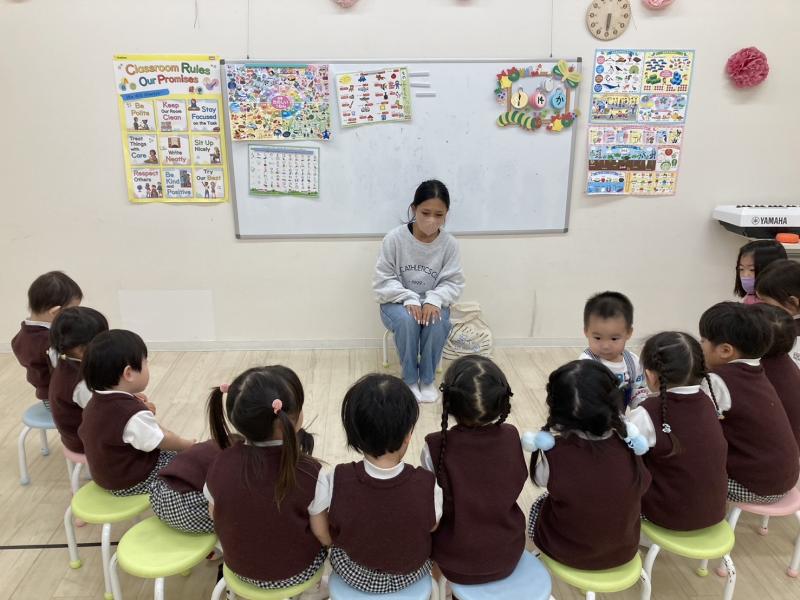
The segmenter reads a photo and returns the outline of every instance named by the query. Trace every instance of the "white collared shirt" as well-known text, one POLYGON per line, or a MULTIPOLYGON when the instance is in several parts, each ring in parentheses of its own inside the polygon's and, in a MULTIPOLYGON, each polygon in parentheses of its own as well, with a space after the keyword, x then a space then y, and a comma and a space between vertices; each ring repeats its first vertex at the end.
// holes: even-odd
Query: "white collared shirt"
MULTIPOLYGON (((123 430, 122 441, 143 452, 149 452, 157 448, 164 438, 164 433, 156 420, 155 415, 149 410, 143 407, 143 410, 136 413, 128 420, 123 430)), ((116 390, 96 390, 95 393, 101 395, 106 395, 118 393, 135 397, 134 395, 127 392, 116 390)))
MULTIPOLYGON (((642 405, 631 410, 625 419, 637 426, 641 435, 643 435, 652 449, 656 444, 656 431, 650 415, 642 405)), ((676 394, 685 395, 696 394, 703 388, 699 385, 681 386, 668 388, 668 392, 676 394)), ((705 395, 708 396, 708 391, 705 395)))
MULTIPOLYGON (((718 409, 719 414, 723 414, 731 409, 732 403, 730 392, 723 379, 718 375, 714 373, 710 373, 709 378, 711 382, 711 386, 718 409)), ((762 360, 758 359, 736 359, 727 364, 740 363, 755 367, 760 366, 762 360)), ((711 395, 709 390, 708 381, 704 379, 701 384, 701 388, 706 394, 711 395)))

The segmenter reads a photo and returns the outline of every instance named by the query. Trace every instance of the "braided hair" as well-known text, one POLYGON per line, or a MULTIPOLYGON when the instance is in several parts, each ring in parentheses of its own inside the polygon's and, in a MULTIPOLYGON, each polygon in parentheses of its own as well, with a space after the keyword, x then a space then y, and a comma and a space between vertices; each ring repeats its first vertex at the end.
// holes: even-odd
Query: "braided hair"
MULTIPOLYGON (((697 385, 705 378, 711 390, 711 383, 706 367, 701 346, 695 338, 684 332, 668 331, 656 334, 647 340, 641 353, 641 361, 644 368, 656 374, 658 378, 662 423, 661 431, 669 437, 672 448, 667 458, 681 453, 681 445, 669 422, 668 413, 667 391, 669 387, 697 385)), ((712 390, 710 395, 719 415, 719 410, 712 390)))
POLYGON ((492 360, 479 355, 468 355, 459 358, 450 365, 445 374, 440 389, 443 395, 443 406, 441 422, 442 435, 439 454, 435 469, 436 477, 446 497, 449 491, 449 483, 444 462, 447 442, 448 417, 452 415, 459 425, 474 428, 490 425, 498 426, 505 422, 510 412, 513 393, 503 372, 492 360))
MULTIPOLYGON (((558 368, 551 373, 546 387, 547 395, 546 401, 549 413, 542 430, 566 437, 579 432, 599 437, 611 430, 623 439, 627 438, 627 427, 622 418, 624 403, 624 393, 619 387, 617 377, 606 367, 597 361, 583 360, 574 360, 558 368)), ((533 481, 536 465, 542 458, 542 449, 531 456, 530 475, 533 481)), ((637 460, 637 477, 643 477, 641 461, 637 460)))

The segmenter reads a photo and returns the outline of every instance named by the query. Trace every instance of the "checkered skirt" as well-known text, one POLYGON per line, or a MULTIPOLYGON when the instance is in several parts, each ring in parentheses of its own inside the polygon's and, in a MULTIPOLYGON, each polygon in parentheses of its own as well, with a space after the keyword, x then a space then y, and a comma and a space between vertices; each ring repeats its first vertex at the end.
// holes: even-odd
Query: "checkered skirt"
POLYGON ((157 478, 157 475, 160 470, 166 467, 177 454, 175 451, 165 451, 161 450, 159 454, 155 468, 150 472, 145 480, 130 487, 120 490, 109 490, 112 495, 117 496, 130 496, 144 494, 150 492, 157 478))
POLYGON ((533 541, 534 539, 536 524, 544 502, 549 493, 545 492, 535 500, 531 507, 529 515, 527 532, 529 539, 533 541))
POLYGON ((406 588, 421 579, 431 574, 432 562, 428 560, 419 568, 412 572, 403 574, 395 574, 378 571, 367 568, 357 563, 350 558, 343 549, 333 546, 330 552, 330 561, 334 572, 348 585, 363 592, 373 594, 384 594, 397 592, 406 588))
POLYGON ((772 504, 778 501, 784 497, 786 493, 775 495, 761 496, 754 493, 733 479, 728 478, 728 489, 727 500, 735 502, 741 502, 753 504, 772 504))
POLYGON ((291 587, 305 583, 312 578, 323 565, 328 553, 327 548, 322 548, 315 558, 311 565, 298 574, 287 579, 276 581, 266 581, 256 580, 237 575, 242 581, 261 589, 282 589, 291 587))
POLYGON ((214 524, 209 515, 209 504, 202 492, 195 491, 181 492, 175 491, 162 478, 156 478, 150 493, 150 505, 155 515, 163 522, 172 528, 182 532, 191 533, 214 533, 214 524))

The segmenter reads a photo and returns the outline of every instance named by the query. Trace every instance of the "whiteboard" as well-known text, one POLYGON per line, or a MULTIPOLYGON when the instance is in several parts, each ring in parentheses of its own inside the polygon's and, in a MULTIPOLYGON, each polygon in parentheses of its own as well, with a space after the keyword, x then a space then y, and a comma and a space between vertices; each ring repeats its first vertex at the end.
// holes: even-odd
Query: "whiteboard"
MULTIPOLYGON (((302 63, 330 64, 331 114, 331 139, 323 141, 232 141, 227 96, 225 106, 236 235, 240 239, 268 237, 382 237, 387 231, 408 220, 408 207, 420 182, 433 178, 443 181, 450 191, 451 204, 446 229, 454 234, 506 234, 567 232, 575 131, 581 123, 580 116, 572 127, 557 134, 542 128, 531 132, 515 126, 499 127, 495 120, 506 109, 493 95, 498 73, 513 66, 541 65, 549 71, 558 60, 527 60, 412 61, 408 60, 353 62, 310 60, 302 63), (412 74, 412 120, 341 128, 336 101, 336 74, 396 66, 407 66, 412 74), (314 197, 249 195, 248 145, 265 143, 320 148, 319 177, 320 194, 314 197), (430 84, 417 88, 414 83, 430 84)), ((226 64, 281 65, 285 62, 249 61, 221 61, 226 64)), ((571 110, 577 111, 580 87, 572 91, 571 110)), ((580 69, 581 59, 566 59, 580 69)))

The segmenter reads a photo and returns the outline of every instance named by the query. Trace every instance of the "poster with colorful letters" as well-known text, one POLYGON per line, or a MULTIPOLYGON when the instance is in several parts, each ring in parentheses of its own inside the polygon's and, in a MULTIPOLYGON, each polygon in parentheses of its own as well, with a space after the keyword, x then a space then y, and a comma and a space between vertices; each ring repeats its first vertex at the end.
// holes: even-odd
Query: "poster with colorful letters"
POLYGON ((676 189, 694 60, 694 50, 598 49, 595 55, 593 74, 588 154, 587 194, 626 195, 673 195, 676 189))
POLYGON ((338 100, 337 106, 342 127, 351 127, 366 124, 411 120, 411 96, 408 69, 404 67, 336 74, 336 85, 338 100))
POLYGON ((134 203, 157 202, 221 202, 229 200, 225 134, 221 117, 222 87, 219 57, 209 55, 116 55, 114 59, 114 72, 124 152, 128 197, 134 203))
POLYGON ((226 81, 232 140, 330 140, 330 117, 328 69, 327 64, 281 65, 256 63, 252 64, 226 64, 226 81))

